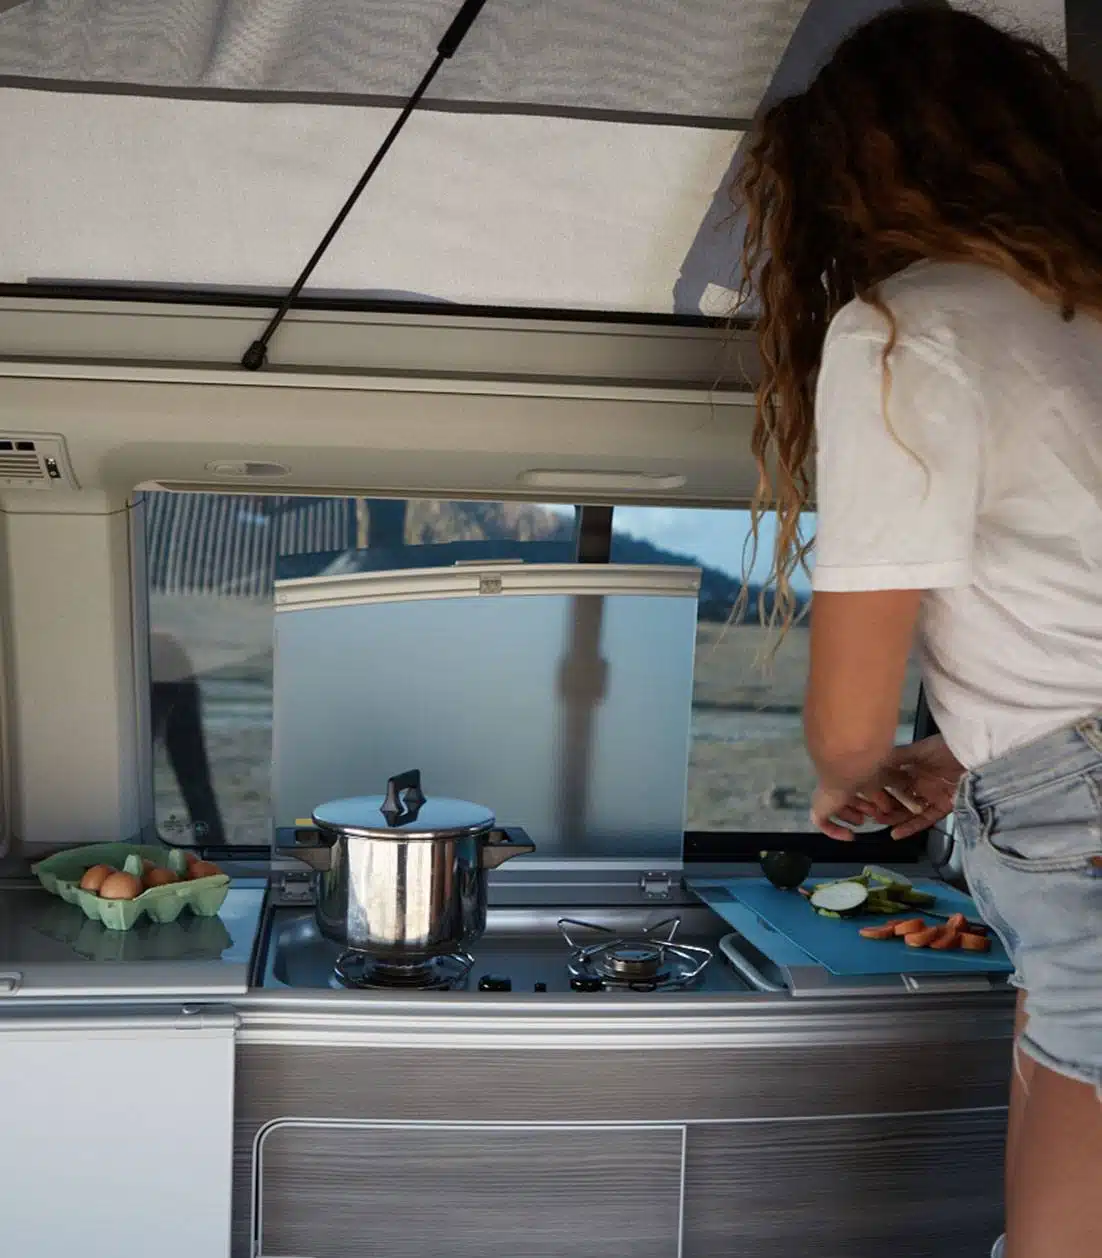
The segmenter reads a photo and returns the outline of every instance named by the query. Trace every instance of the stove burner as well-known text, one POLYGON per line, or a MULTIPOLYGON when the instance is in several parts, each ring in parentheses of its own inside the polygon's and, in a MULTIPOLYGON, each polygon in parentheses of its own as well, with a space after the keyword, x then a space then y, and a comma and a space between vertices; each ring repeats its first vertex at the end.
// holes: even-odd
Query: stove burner
POLYGON ((563 918, 558 923, 561 934, 572 950, 566 966, 573 979, 585 985, 584 990, 592 990, 594 984, 607 989, 623 989, 641 992, 689 988, 713 958, 710 949, 673 943, 680 924, 680 918, 671 918, 644 929, 640 937, 625 939, 606 927, 587 922, 563 918), (597 936, 597 941, 585 945, 571 931, 582 930, 597 936))
POLYGON ((381 961, 366 953, 350 950, 339 955, 334 967, 335 986, 363 990, 452 990, 462 985, 474 963, 474 959, 465 953, 440 956, 404 965, 381 961))
POLYGON ((652 979, 658 974, 662 964, 662 950, 658 947, 647 944, 626 944, 624 945, 609 945, 608 950, 600 960, 601 966, 616 975, 631 979, 652 979))

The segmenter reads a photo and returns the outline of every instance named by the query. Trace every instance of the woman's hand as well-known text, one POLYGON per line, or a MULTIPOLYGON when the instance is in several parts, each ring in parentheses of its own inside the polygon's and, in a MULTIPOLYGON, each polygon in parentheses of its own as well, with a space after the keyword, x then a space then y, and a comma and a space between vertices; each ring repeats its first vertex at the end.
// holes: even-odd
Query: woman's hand
POLYGON ((926 804, 913 797, 911 779, 905 774, 884 767, 873 780, 858 791, 830 789, 820 785, 813 796, 811 811, 811 822, 827 836, 839 841, 852 841, 855 837, 853 830, 871 821, 882 826, 899 826, 923 812, 926 804))
POLYGON ((820 787, 813 798, 810 819, 819 830, 838 841, 853 841, 852 828, 870 821, 891 828, 891 838, 898 840, 912 837, 945 817, 952 810, 957 786, 964 769, 951 753, 940 734, 913 744, 893 749, 875 777, 856 792, 832 790, 820 787))
POLYGON ((940 734, 909 745, 895 748, 886 761, 886 770, 905 777, 912 801, 921 806, 921 810, 907 816, 897 813, 882 823, 891 826, 891 837, 898 840, 911 837, 946 817, 953 810, 957 789, 965 770, 949 749, 940 734))
POLYGON ((869 817, 858 809, 858 796, 847 790, 833 790, 819 785, 813 795, 810 813, 810 820, 816 828, 832 839, 845 842, 854 840, 853 828, 862 825, 869 817))

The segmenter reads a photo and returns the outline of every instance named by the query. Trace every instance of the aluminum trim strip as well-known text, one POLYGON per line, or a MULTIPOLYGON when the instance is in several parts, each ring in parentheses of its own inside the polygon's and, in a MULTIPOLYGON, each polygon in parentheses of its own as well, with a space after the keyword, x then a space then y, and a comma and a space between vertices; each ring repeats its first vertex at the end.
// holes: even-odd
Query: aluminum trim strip
POLYGON ((784 995, 754 995, 683 1000, 663 996, 660 1008, 652 997, 621 995, 608 999, 547 1001, 546 997, 513 995, 510 1002, 486 1000, 485 995, 459 1000, 437 994, 407 996, 401 1001, 338 991, 313 1000, 290 996, 239 1003, 241 1044, 366 1047, 415 1047, 484 1052, 508 1047, 547 1048, 555 1051, 730 1048, 769 1048, 797 1041, 806 1046, 851 1045, 864 1036, 886 1044, 942 1043, 946 1040, 1010 1040, 1012 1033, 1013 995, 993 997, 925 997, 902 993, 863 1001, 848 997, 818 1001, 811 1008, 784 995))
POLYGON ((84 1036, 109 1039, 138 1032, 175 1031, 192 1035, 223 1036, 227 1030, 236 1031, 242 1021, 237 1013, 222 1010, 181 1007, 170 1011, 159 1010, 151 1013, 88 1014, 82 1011, 74 1011, 67 1016, 36 1013, 29 1017, 8 1017, 0 1012, 0 1036, 37 1036, 75 1031, 84 1036))
POLYGON ((742 390, 650 385, 576 383, 569 380, 544 380, 402 375, 368 372, 356 373, 346 368, 310 372, 270 369, 252 374, 230 367, 118 365, 114 363, 39 361, 0 359, 0 377, 30 379, 57 379, 208 386, 215 385, 249 388, 295 388, 317 390, 520 397, 606 401, 666 403, 675 402, 710 406, 733 406, 753 409, 753 395, 742 390))
POLYGON ((701 579, 700 568, 651 565, 527 564, 514 566, 485 564, 458 567, 357 573, 276 581, 274 595, 276 614, 342 606, 454 598, 567 595, 697 597, 701 579))

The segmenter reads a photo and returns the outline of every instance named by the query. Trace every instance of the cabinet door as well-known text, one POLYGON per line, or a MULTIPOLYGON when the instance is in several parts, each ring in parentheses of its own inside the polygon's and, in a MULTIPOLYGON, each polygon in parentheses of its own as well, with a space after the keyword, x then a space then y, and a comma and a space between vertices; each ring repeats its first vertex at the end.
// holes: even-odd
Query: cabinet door
POLYGON ((678 1258, 684 1137, 683 1128, 431 1126, 288 1123, 271 1127, 259 1143, 259 1252, 265 1258, 472 1258, 633 1258, 678 1258))
POLYGON ((233 1127, 235 1018, 229 1014, 150 1013, 129 1017, 0 1016, 0 1254, 30 1258, 106 1255, 117 1258, 225 1258, 229 1255, 233 1127))
POLYGON ((684 1258, 908 1258, 941 1258, 946 1255, 986 1255, 1002 1227, 1002 1174, 1005 1110, 910 1116, 875 1116, 791 1122, 766 1121, 690 1128, 687 1148, 684 1258))

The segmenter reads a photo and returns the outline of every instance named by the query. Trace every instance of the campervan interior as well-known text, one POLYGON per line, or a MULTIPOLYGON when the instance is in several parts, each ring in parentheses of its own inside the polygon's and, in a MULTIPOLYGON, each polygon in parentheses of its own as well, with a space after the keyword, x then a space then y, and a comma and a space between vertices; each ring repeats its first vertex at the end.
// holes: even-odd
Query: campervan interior
MULTIPOLYGON (((0 1250, 7 1254, 267 1258, 403 1255, 690 1258, 736 1255, 985 1253, 1001 1227, 1001 1164, 1013 1002, 999 959, 865 973, 802 949, 732 892, 762 880, 761 852, 805 851, 827 875, 882 860, 883 843, 864 834, 844 858, 805 823, 812 780, 800 733, 807 632, 801 624, 766 669, 770 520, 755 551, 749 508, 758 476, 749 443, 759 365, 750 320, 730 317, 739 283, 727 186, 744 134, 763 103, 797 86, 847 27, 888 0, 653 0, 484 5, 271 340, 260 371, 241 364, 423 73, 458 6, 451 1, 308 4, 25 0, 0 9, 0 475, 0 1250), (211 901, 106 917, 79 888, 88 845, 120 845, 170 872, 208 861, 211 901), (419 866, 427 891, 387 918, 378 897, 401 886, 378 816, 416 827, 419 814, 454 864, 419 866), (455 946, 408 951, 419 914, 455 946), (353 796, 375 804, 331 823, 324 806, 353 796)), ((958 897, 951 834, 893 848, 892 869, 958 897)), ((1071 49, 1081 11, 1048 0, 1004 5, 1071 49)), ((928 721, 913 671, 899 720, 902 741, 928 721)))

